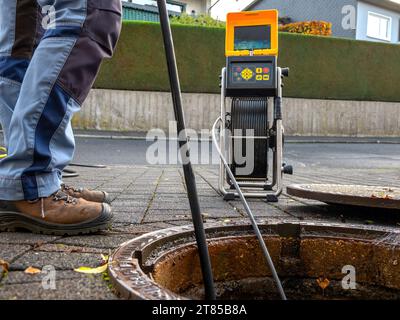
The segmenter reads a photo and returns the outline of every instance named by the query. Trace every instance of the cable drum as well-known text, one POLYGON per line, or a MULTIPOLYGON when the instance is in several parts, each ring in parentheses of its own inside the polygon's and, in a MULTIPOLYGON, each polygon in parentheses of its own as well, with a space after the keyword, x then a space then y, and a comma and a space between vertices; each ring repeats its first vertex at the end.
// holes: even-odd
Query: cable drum
POLYGON ((231 117, 231 124, 230 128, 232 133, 232 159, 231 170, 237 178, 256 179, 266 179, 268 170, 268 132, 269 128, 268 117, 268 102, 267 98, 232 98, 231 117), (247 163, 239 164, 235 161, 234 156, 237 153, 244 156, 247 161, 254 159, 254 169, 252 173, 248 175, 243 175, 237 174, 239 168, 244 168, 247 163), (247 154, 246 145, 246 139, 254 139, 254 155, 247 154), (246 136, 246 129, 250 129, 254 130, 254 137, 246 136), (234 148, 238 149, 236 153, 234 148), (242 151, 240 154, 240 148, 242 151))

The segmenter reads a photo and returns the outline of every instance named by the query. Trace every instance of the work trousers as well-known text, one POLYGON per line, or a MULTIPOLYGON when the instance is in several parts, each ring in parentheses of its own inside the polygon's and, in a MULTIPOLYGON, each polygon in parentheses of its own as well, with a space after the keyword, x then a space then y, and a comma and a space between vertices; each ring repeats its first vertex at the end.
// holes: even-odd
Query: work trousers
POLYGON ((0 122, 3 130, 5 147, 8 151, 8 156, 0 161, 0 200, 33 200, 50 196, 60 188, 63 168, 72 160, 75 147, 75 142, 71 125, 71 117, 79 110, 94 82, 103 59, 112 57, 121 29, 121 0, 0 0, 0 122))

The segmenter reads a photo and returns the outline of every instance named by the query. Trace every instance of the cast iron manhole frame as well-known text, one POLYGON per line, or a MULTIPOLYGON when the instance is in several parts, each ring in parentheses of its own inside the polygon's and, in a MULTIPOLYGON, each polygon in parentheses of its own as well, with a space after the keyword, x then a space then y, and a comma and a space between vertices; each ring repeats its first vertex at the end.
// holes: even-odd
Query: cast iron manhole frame
MULTIPOLYGON (((153 250, 175 240, 179 247, 179 239, 192 238, 194 243, 194 233, 192 225, 188 225, 153 231, 123 243, 110 257, 108 270, 112 284, 122 298, 133 300, 185 300, 186 298, 163 287, 148 276, 150 269, 145 269, 158 257, 151 257, 153 250)), ((314 236, 328 236, 336 238, 347 237, 352 240, 372 241, 384 237, 388 234, 395 233, 400 236, 400 230, 391 227, 377 226, 367 226, 356 224, 342 224, 338 223, 298 221, 294 219, 270 220, 259 219, 258 223, 262 232, 268 235, 277 235, 281 237, 297 237, 301 234, 308 234, 314 236)), ((209 242, 212 238, 212 234, 216 234, 243 231, 252 234, 252 230, 247 221, 242 219, 225 223, 221 222, 204 225, 209 242)))

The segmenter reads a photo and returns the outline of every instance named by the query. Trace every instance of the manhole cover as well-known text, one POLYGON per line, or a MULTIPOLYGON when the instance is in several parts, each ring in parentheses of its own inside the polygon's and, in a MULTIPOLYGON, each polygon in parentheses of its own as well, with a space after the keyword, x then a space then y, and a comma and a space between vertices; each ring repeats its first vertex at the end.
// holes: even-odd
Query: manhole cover
POLYGON ((400 188, 392 187, 367 186, 359 185, 347 185, 325 184, 295 184, 287 187, 287 193, 293 196, 315 200, 327 203, 356 206, 369 207, 388 209, 400 209, 400 188))

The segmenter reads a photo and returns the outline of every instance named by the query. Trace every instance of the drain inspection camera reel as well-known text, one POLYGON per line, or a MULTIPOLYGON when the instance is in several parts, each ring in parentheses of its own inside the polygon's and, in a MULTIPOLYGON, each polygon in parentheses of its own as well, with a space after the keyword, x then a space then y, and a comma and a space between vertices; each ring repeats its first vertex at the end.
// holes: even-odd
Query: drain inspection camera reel
POLYGON ((221 159, 219 177, 219 189, 223 195, 225 200, 232 200, 239 196, 237 191, 224 163, 225 158, 238 184, 242 188, 244 196, 252 198, 263 198, 269 202, 277 202, 282 190, 282 173, 292 174, 293 170, 291 166, 283 164, 283 149, 282 98, 283 77, 289 76, 289 68, 279 68, 277 64, 278 52, 278 10, 265 10, 263 11, 229 13, 227 17, 226 38, 226 67, 222 68, 221 81, 221 115, 214 124, 213 137, 219 132, 219 148, 221 159), (272 165, 270 169, 268 157, 269 150, 272 150, 272 165), (251 172, 245 172, 250 160, 252 163, 251 172), (244 154, 247 161, 237 161, 244 154), (248 145, 254 146, 249 150, 245 150, 248 145), (268 109, 273 101, 273 110, 268 109))
POLYGON ((278 45, 278 10, 265 10, 263 11, 229 13, 227 17, 226 40, 226 67, 222 68, 221 81, 221 115, 215 122, 212 129, 212 137, 214 145, 220 157, 219 188, 225 200, 234 200, 237 196, 242 203, 250 221, 279 293, 283 300, 287 300, 282 284, 260 230, 246 198, 263 198, 269 202, 277 202, 283 188, 282 181, 283 173, 293 174, 293 168, 282 163, 283 153, 282 96, 283 78, 289 76, 289 69, 277 67, 278 45), (270 148, 273 153, 272 179, 269 183, 268 152, 270 148), (243 153, 246 154, 246 163, 237 161, 243 153), (274 107, 270 115, 268 105, 272 99, 274 107), (248 166, 248 160, 252 162, 250 166, 251 170, 246 173, 243 169, 248 166), (226 107, 228 98, 230 101, 230 111, 226 107), (247 150, 249 143, 254 147, 247 150), (216 136, 219 128, 219 142, 216 136))

